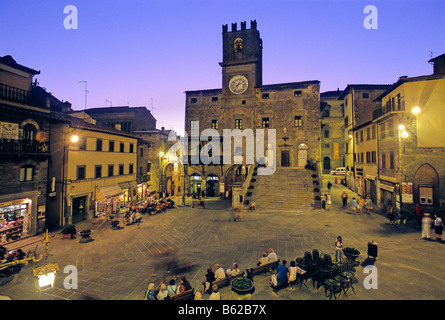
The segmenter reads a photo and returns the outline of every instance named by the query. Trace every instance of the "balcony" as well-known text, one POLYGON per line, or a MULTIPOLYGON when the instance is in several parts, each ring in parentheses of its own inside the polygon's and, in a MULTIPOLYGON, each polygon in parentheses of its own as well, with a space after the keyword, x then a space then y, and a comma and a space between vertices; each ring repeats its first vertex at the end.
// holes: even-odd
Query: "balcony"
POLYGON ((29 91, 13 87, 8 85, 2 84, 0 82, 0 99, 4 99, 23 103, 28 103, 31 99, 31 92, 29 91))
POLYGON ((47 143, 40 143, 36 141, 19 140, 7 139, 0 139, 0 154, 49 154, 49 147, 47 143))

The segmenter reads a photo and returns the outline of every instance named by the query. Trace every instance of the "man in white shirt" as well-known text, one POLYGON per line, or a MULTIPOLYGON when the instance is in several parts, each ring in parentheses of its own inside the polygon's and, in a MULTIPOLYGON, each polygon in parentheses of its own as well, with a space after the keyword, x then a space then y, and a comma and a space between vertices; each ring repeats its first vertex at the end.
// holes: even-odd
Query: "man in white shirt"
POLYGON ((226 278, 225 277, 225 273, 222 267, 221 269, 219 264, 215 264, 215 279, 216 281, 222 279, 226 278))
POLYGON ((272 248, 270 248, 269 251, 268 259, 269 263, 272 262, 277 261, 278 259, 276 254, 272 248))

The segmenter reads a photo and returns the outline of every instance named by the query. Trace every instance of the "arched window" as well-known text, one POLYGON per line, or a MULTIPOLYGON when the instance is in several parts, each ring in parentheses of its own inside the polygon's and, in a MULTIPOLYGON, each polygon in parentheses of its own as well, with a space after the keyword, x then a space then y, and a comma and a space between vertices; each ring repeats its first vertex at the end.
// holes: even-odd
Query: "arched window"
POLYGON ((330 158, 328 157, 324 157, 323 160, 323 169, 327 170, 331 169, 330 160, 330 158))
POLYGON ((30 147, 35 145, 36 135, 37 130, 36 129, 34 125, 27 123, 23 128, 23 138, 24 146, 26 147, 30 147))

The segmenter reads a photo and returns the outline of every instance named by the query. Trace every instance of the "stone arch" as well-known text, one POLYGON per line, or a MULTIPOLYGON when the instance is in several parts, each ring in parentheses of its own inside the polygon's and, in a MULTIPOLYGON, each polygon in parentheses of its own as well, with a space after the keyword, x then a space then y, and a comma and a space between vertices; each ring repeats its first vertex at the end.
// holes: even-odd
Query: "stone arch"
POLYGON ((440 183, 439 176, 437 172, 434 167, 427 163, 425 163, 417 169, 414 178, 414 193, 413 197, 415 202, 419 203, 423 206, 432 206, 437 209, 440 205, 439 184, 440 183))
POLYGON ((330 157, 326 156, 323 159, 323 170, 330 170, 331 168, 331 161, 330 157))

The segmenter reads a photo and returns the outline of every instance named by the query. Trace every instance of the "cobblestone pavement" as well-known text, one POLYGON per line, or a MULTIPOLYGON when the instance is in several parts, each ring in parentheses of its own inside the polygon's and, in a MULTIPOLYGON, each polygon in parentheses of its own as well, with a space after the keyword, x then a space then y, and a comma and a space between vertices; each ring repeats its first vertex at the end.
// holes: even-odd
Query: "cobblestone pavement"
MULTIPOLYGON (((345 246, 357 248, 361 253, 356 273, 359 282, 355 286, 356 294, 352 293, 339 298, 352 300, 361 299, 391 300, 406 299, 440 299, 444 297, 445 289, 443 277, 445 270, 444 244, 433 241, 422 240, 413 220, 401 225, 390 225, 385 217, 379 213, 353 215, 350 207, 342 210, 340 195, 343 190, 347 191, 351 200, 355 194, 341 185, 334 185, 331 190, 333 198, 332 210, 301 210, 297 208, 291 212, 248 212, 243 222, 233 222, 229 201, 212 199, 207 200, 207 208, 201 209, 178 205, 174 208, 153 216, 144 215, 140 225, 131 225, 119 230, 112 230, 108 220, 85 221, 77 224, 77 230, 92 228, 94 242, 80 243, 78 238, 72 240, 62 239, 60 233, 54 232, 49 248, 52 255, 49 262, 58 264, 60 269, 57 273, 54 287, 39 292, 32 270, 43 262, 29 263, 20 273, 0 279, 0 294, 14 300, 57 299, 82 300, 89 299, 112 300, 142 300, 147 284, 153 281, 157 286, 163 278, 168 281, 175 275, 159 268, 159 255, 167 246, 179 251, 181 263, 195 263, 193 268, 176 276, 185 275, 195 289, 199 290, 207 266, 218 263, 226 270, 236 261, 242 270, 255 266, 263 251, 274 248, 280 259, 292 260, 315 248, 322 253, 334 254, 334 241, 338 235, 342 236, 345 246), (365 289, 363 283, 366 276, 363 266, 367 256, 367 243, 372 240, 378 243, 378 258, 375 263, 378 273, 378 289, 365 289), (69 275, 63 271, 66 265, 75 265, 78 271, 78 289, 64 289, 64 279, 69 275), (154 274, 152 269, 158 266, 154 274)), ((270 274, 254 276, 255 291, 252 295, 242 297, 257 300, 328 300, 322 288, 315 290, 309 280, 307 288, 284 289, 274 294, 268 283, 270 274)), ((26 251, 38 244, 38 254, 44 253, 43 234, 10 244, 7 249, 21 247, 26 251)), ((229 286, 221 289, 222 299, 239 299, 229 286)), ((323 183, 326 190, 326 183, 333 178, 325 175, 323 183)))

